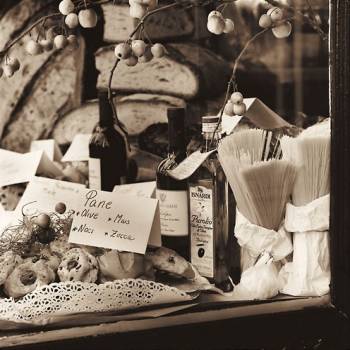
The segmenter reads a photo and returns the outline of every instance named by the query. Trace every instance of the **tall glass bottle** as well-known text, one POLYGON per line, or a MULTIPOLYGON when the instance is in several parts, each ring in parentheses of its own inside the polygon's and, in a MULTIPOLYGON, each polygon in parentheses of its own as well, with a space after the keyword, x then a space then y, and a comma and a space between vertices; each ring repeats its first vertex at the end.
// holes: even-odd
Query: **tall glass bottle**
MULTIPOLYGON (((228 183, 215 151, 206 160, 195 172, 189 179, 190 234, 190 256, 191 262, 198 270, 201 275, 208 278, 213 283, 223 290, 228 292, 233 287, 230 282, 227 255, 229 232, 228 183)), ((207 152, 216 148, 221 137, 221 128, 216 126, 220 118, 208 116, 202 118, 202 152, 207 152)))
POLYGON ((127 141, 124 133, 120 126, 115 123, 112 107, 108 98, 108 90, 101 90, 98 95, 99 105, 99 122, 94 131, 89 144, 89 154, 90 158, 98 159, 100 167, 99 171, 101 179, 101 190, 108 191, 113 191, 114 185, 119 185, 125 182, 127 171, 127 141))
POLYGON ((163 246, 173 249, 186 259, 189 259, 189 231, 188 208, 187 185, 187 180, 178 181, 167 175, 167 171, 176 167, 180 162, 186 158, 185 125, 185 109, 181 108, 171 108, 167 110, 168 122, 168 130, 169 138, 168 155, 158 166, 156 177, 156 196, 159 201, 161 225, 162 242, 163 246))

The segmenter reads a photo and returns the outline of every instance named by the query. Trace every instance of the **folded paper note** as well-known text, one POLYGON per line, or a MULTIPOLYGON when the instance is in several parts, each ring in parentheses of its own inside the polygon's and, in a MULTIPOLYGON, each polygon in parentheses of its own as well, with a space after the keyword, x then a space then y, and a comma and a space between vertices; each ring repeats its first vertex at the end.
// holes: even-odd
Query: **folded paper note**
POLYGON ((40 150, 44 151, 48 157, 51 161, 60 161, 62 157, 62 153, 54 139, 48 139, 46 140, 34 140, 31 142, 30 151, 32 152, 40 150))
POLYGON ((256 126, 262 129, 274 129, 278 128, 292 126, 282 118, 276 113, 272 110, 259 99, 257 98, 245 98, 244 103, 246 104, 247 110, 244 116, 248 118, 256 126))
POLYGON ((43 150, 23 154, 0 149, 0 187, 15 184, 28 182, 37 174, 49 177, 55 177, 63 175, 62 171, 50 160, 43 150))
POLYGON ((75 243, 144 254, 146 249, 147 245, 161 246, 159 207, 157 199, 154 199, 123 195, 117 193, 92 190, 84 190, 76 203, 74 216, 69 239, 70 242, 75 243))
POLYGON ((70 146, 67 151, 64 155, 62 159, 62 161, 66 162, 69 161, 88 161, 89 159, 89 143, 91 138, 91 134, 77 134, 74 138, 70 146))

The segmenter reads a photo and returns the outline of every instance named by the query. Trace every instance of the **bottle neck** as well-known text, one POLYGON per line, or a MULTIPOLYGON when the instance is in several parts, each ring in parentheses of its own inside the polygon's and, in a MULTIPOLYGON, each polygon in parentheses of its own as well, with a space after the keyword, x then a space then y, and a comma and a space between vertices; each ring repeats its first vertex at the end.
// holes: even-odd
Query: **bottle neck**
POLYGON ((168 154, 170 155, 174 154, 177 156, 181 156, 186 155, 185 127, 185 116, 183 110, 179 110, 172 113, 168 114, 168 154))
POLYGON ((108 98, 107 94, 100 94, 99 97, 99 125, 102 127, 111 127, 114 123, 114 117, 112 107, 108 99, 108 98))
POLYGON ((204 152, 208 152, 212 150, 217 148, 219 141, 221 138, 221 136, 219 132, 214 132, 216 133, 210 132, 204 132, 202 133, 203 137, 202 150, 204 152))

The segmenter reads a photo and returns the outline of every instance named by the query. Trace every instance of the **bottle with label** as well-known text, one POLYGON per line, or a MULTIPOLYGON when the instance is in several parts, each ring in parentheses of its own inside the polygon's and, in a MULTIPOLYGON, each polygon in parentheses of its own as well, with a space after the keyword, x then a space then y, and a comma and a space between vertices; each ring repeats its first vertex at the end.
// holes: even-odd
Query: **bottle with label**
POLYGON ((94 169, 94 173, 99 174, 100 176, 100 183, 95 185, 95 189, 100 189, 106 191, 113 191, 115 185, 124 184, 127 172, 127 154, 128 146, 125 132, 122 130, 122 126, 116 123, 114 119, 113 110, 108 97, 108 90, 101 90, 98 95, 99 105, 99 122, 95 128, 89 144, 89 157, 93 159, 91 163, 100 169, 94 169))
POLYGON ((176 167, 180 162, 186 158, 185 125, 185 109, 181 108, 171 108, 167 110, 168 120, 168 131, 169 137, 168 156, 159 165, 157 169, 156 180, 157 187, 156 190, 156 196, 159 201, 162 242, 163 246, 170 248, 176 251, 185 258, 189 260, 189 228, 188 207, 187 180, 178 181, 168 175, 167 171, 176 167))
MULTIPOLYGON (((229 239, 229 211, 232 210, 228 207, 229 201, 229 186, 224 173, 217 156, 217 152, 213 152, 202 164, 189 179, 190 234, 190 256, 191 262, 197 269, 201 275, 209 279, 209 281, 225 291, 230 291, 233 287, 230 281, 227 254, 227 246, 229 239)), ((221 137, 221 129, 218 125, 219 117, 206 116, 202 118, 202 152, 208 152, 216 148, 221 137)))

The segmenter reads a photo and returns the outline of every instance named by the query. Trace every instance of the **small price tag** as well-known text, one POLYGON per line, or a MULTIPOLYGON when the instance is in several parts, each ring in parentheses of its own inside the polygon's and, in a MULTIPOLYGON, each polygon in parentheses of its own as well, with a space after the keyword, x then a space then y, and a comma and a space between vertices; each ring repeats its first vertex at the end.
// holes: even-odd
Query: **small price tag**
POLYGON ((208 152, 203 152, 203 153, 198 150, 194 152, 188 157, 181 162, 175 169, 169 170, 167 171, 168 175, 176 179, 177 180, 183 180, 191 176, 199 167, 210 155, 216 151, 216 149, 215 149, 208 152))
POLYGON ((160 223, 160 219, 158 201, 155 199, 121 195, 116 193, 93 190, 83 190, 76 205, 74 216, 69 239, 70 242, 75 243, 144 254, 148 244, 155 246, 161 246, 160 223))

